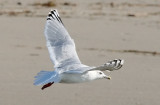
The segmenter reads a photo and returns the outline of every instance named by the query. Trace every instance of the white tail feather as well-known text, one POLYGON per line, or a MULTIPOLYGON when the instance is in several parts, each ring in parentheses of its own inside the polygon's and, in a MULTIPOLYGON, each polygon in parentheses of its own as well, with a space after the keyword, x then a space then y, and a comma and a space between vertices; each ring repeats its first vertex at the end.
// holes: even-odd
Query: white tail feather
POLYGON ((50 82, 52 82, 56 83, 60 81, 59 74, 55 71, 41 71, 36 75, 38 76, 35 76, 34 86, 35 85, 42 85, 46 84, 50 82))

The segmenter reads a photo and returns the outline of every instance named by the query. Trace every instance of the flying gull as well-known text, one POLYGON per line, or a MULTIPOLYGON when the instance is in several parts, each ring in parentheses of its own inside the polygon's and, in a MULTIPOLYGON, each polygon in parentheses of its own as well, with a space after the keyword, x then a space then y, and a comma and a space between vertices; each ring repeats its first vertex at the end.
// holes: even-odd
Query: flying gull
POLYGON ((100 66, 96 67, 92 67, 82 64, 77 54, 74 41, 70 36, 65 27, 59 15, 57 10, 51 10, 48 15, 47 18, 44 34, 45 34, 47 46, 50 56, 50 58, 54 66, 54 71, 40 71, 35 78, 34 85, 43 85, 42 90, 50 86, 54 83, 77 83, 86 82, 99 79, 111 79, 111 77, 104 74, 102 71, 110 71, 117 70, 121 68, 124 62, 124 60, 118 59, 113 60, 106 63, 100 66))

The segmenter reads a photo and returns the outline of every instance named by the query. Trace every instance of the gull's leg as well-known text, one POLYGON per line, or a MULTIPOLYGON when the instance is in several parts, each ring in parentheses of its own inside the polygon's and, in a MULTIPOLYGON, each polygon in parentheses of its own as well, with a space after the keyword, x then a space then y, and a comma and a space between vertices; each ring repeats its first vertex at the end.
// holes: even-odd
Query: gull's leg
POLYGON ((46 84, 40 89, 44 90, 46 88, 51 86, 54 82, 50 82, 46 84))

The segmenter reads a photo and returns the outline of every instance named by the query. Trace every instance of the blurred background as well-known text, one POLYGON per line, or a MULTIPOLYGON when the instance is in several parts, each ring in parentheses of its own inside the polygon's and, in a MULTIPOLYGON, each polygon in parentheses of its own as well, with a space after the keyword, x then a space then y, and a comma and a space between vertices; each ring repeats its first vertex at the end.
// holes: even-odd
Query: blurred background
POLYGON ((160 63, 160 0, 1 0, 0 3, 0 67, 0 104, 3 105, 160 105, 160 69, 159 71, 160 63), (119 58, 125 60, 125 64, 119 71, 105 72, 106 74, 111 76, 113 80, 99 80, 87 83, 73 84, 55 84, 48 88, 42 91, 40 86, 33 86, 34 77, 40 70, 53 70, 53 64, 51 63, 46 45, 45 38, 43 33, 47 15, 51 9, 57 9, 66 27, 76 44, 76 48, 79 56, 82 62, 83 63, 90 66, 98 66, 109 60, 119 58))

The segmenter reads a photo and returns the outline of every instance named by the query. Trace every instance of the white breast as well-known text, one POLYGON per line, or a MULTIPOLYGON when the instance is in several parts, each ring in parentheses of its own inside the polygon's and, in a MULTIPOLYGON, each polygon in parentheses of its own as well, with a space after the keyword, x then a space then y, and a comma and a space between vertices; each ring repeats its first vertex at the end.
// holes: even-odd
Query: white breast
POLYGON ((95 75, 93 75, 95 71, 89 71, 85 73, 80 74, 82 73, 76 73, 78 74, 74 73, 73 74, 71 73, 62 73, 61 75, 61 79, 60 83, 78 83, 91 81, 97 79, 95 75))
POLYGON ((61 74, 61 79, 60 83, 77 83, 84 82, 87 80, 82 76, 85 74, 74 74, 65 73, 61 74))

